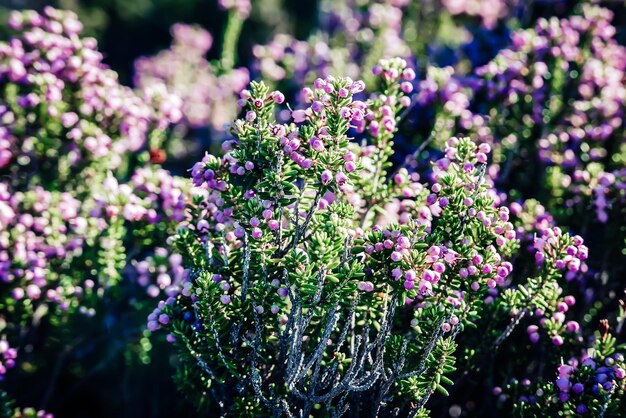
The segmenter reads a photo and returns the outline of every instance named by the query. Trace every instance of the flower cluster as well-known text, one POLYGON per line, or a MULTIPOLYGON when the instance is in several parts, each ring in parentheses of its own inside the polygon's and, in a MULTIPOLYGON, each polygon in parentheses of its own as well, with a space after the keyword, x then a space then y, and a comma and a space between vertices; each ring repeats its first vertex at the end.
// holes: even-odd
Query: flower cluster
POLYGON ((556 346, 560 346, 564 344, 565 340, 563 336, 570 337, 576 341, 580 341, 579 333, 580 329, 580 324, 574 320, 566 320, 565 313, 577 302, 573 296, 569 295, 557 300, 556 309, 550 307, 543 309, 536 307, 532 317, 541 318, 538 322, 539 325, 529 325, 526 329, 530 342, 534 344, 538 342, 541 337, 540 332, 545 329, 552 344, 556 346))
POLYGON ((564 364, 558 367, 558 377, 555 383, 559 393, 559 400, 564 403, 569 402, 576 404, 576 412, 579 414, 585 414, 589 410, 588 406, 584 403, 585 398, 592 397, 606 393, 612 393, 616 388, 624 385, 623 381, 626 376, 624 368, 624 356, 620 353, 616 353, 603 359, 595 359, 591 357, 587 357, 580 360, 573 359, 570 364, 564 364))
POLYGON ((411 103, 409 95, 413 90, 414 70, 408 66, 406 60, 399 58, 383 59, 371 70, 380 82, 380 93, 371 95, 367 102, 367 110, 362 121, 352 121, 356 130, 360 135, 368 135, 371 139, 371 144, 361 144, 351 143, 350 151, 358 157, 362 167, 356 186, 360 193, 351 193, 347 200, 354 206, 366 210, 365 205, 377 206, 388 200, 390 188, 394 190, 401 187, 398 182, 390 183, 387 178, 387 170, 391 166, 390 159, 394 153, 392 140, 398 129, 398 123, 411 103))
MULTIPOLYGON (((463 227, 473 228, 475 224, 493 236, 493 244, 486 247, 486 251, 477 248, 467 251, 469 240, 462 241, 464 256, 457 260, 459 254, 454 249, 438 246, 429 248, 426 260, 430 265, 424 271, 422 280, 419 287, 429 288, 431 283, 436 283, 448 264, 460 266, 459 275, 464 280, 470 280, 470 290, 477 291, 482 285, 492 289, 499 285, 504 285, 505 279, 512 271, 511 263, 504 261, 496 248, 501 248, 506 253, 516 238, 512 224, 508 221, 509 211, 507 207, 496 209, 492 206, 481 207, 490 200, 477 201, 478 187, 484 173, 475 165, 484 166, 488 150, 485 146, 477 147, 465 139, 452 138, 448 142, 444 158, 435 164, 434 184, 429 189, 420 186, 418 195, 404 189, 404 198, 408 201, 400 207, 401 213, 399 217, 401 223, 411 219, 424 226, 426 232, 432 233, 440 222, 445 222, 451 213, 465 213, 463 227), (466 189, 460 188, 464 184, 466 189)), ((406 278, 405 287, 413 289, 414 274, 402 273, 402 270, 394 270, 393 274, 395 279, 406 278)), ((391 255, 392 261, 402 260, 402 253, 391 255)))
POLYGON ((508 11, 507 0, 443 0, 443 5, 451 15, 459 15, 463 14, 471 16, 477 16, 481 18, 483 25, 487 28, 492 28, 497 24, 498 20, 506 15, 508 11))
POLYGON ((563 19, 539 19, 534 28, 512 33, 512 46, 500 52, 492 61, 468 76, 454 74, 452 69, 430 69, 428 76, 420 85, 419 100, 423 106, 435 106, 441 109, 434 126, 436 134, 450 135, 469 133, 494 146, 493 173, 501 185, 511 180, 522 191, 534 184, 535 173, 521 165, 520 156, 530 154, 547 173, 543 186, 549 197, 548 208, 561 219, 572 214, 573 208, 594 204, 599 222, 608 222, 607 208, 614 208, 614 216, 619 216, 623 187, 620 174, 623 162, 620 157, 614 158, 612 152, 620 149, 623 132, 623 105, 626 95, 623 72, 626 67, 626 50, 614 40, 615 29, 610 23, 612 12, 585 5, 582 15, 563 19), (568 97, 561 97, 561 91, 568 91, 568 97))
POLYGON ((580 270, 582 262, 588 258, 588 248, 583 243, 583 239, 579 236, 570 237, 569 235, 563 233, 559 227, 543 230, 542 236, 534 238, 534 247, 537 251, 535 254, 535 258, 538 264, 546 263, 551 268, 562 270, 566 269, 574 273, 580 270))
POLYGON ((512 202, 509 207, 516 229, 516 234, 522 246, 532 247, 537 233, 541 236, 548 233, 546 231, 556 226, 553 216, 537 201, 533 199, 529 199, 522 202, 512 202))
POLYGON ((108 202, 107 212, 112 215, 116 206, 121 208, 121 213, 127 221, 136 222, 142 221, 153 225, 163 221, 175 224, 182 222, 185 218, 185 197, 188 192, 188 185, 183 179, 173 176, 167 171, 162 169, 146 167, 137 169, 130 178, 128 183, 121 184, 113 177, 108 177, 105 183, 105 192, 101 197, 102 201, 108 202))
POLYGON ((173 253, 169 253, 167 249, 158 247, 154 249, 154 254, 149 256, 142 260, 132 262, 137 273, 136 283, 145 289, 147 295, 152 298, 160 297, 163 290, 169 296, 175 295, 179 291, 179 287, 188 281, 188 270, 182 266, 182 258, 179 254, 173 253))
POLYGON ((535 414, 563 414, 584 417, 598 416, 598 414, 613 414, 623 408, 623 395, 626 387, 624 355, 615 349, 615 338, 609 334, 596 332, 594 346, 583 351, 582 356, 573 356, 566 362, 561 361, 556 370, 555 376, 551 382, 532 384, 528 378, 520 382, 515 378, 506 386, 505 391, 498 387, 494 388, 494 394, 499 395, 499 401, 505 403, 513 399, 515 410, 530 416, 538 416, 535 414))
POLYGON ((249 73, 244 67, 221 73, 205 58, 213 43, 213 38, 208 32, 198 27, 182 24, 175 24, 171 29, 173 40, 171 47, 152 57, 139 58, 135 63, 135 85, 142 91, 149 91, 165 84, 168 91, 182 99, 182 123, 191 128, 209 127, 220 132, 224 124, 231 121, 237 114, 237 94, 249 83, 249 73))
POLYGON ((3 380, 4 376, 8 369, 15 367, 15 360, 17 357, 17 349, 10 347, 8 342, 3 338, 0 342, 0 380, 3 380))
MULTIPOLYGON (((0 131, 0 171, 11 176, 38 175, 48 171, 53 178, 42 178, 42 182, 49 182, 58 177, 62 182, 77 178, 82 170, 92 167, 115 169, 123 163, 121 156, 128 151, 136 151, 145 146, 150 131, 154 128, 164 129, 169 123, 168 116, 175 116, 175 110, 164 108, 158 111, 147 105, 130 89, 119 84, 116 73, 104 66, 94 38, 81 38, 82 25, 73 13, 60 11, 46 7, 43 16, 33 11, 13 12, 9 19, 9 26, 15 32, 9 42, 0 42, 0 80, 3 86, 3 102, 0 106, 0 117, 3 122, 0 131)), ((156 92, 152 94, 152 101, 174 104, 167 96, 157 96, 156 92)))
MULTIPOLYGON (((287 160, 280 160, 281 166, 294 168, 293 176, 302 171, 313 177, 320 190, 324 189, 332 192, 349 190, 351 177, 356 179, 356 167, 355 156, 346 150, 347 140, 345 133, 351 120, 363 120, 365 103, 351 100, 352 95, 363 90, 363 83, 349 79, 335 79, 331 77, 324 80, 318 79, 314 90, 309 89, 307 93, 311 106, 304 110, 293 110, 292 116, 295 123, 306 123, 306 129, 299 130, 293 125, 265 124, 271 105, 283 103, 284 97, 278 90, 269 94, 264 90, 253 92, 245 90, 241 93, 242 99, 248 103, 249 109, 244 120, 237 121, 231 129, 236 139, 225 143, 225 148, 229 150, 219 161, 210 155, 192 167, 191 175, 196 186, 206 185, 210 193, 206 204, 207 220, 209 215, 219 221, 216 226, 218 231, 229 225, 234 225, 232 217, 236 209, 234 201, 226 200, 224 194, 232 193, 227 180, 231 176, 236 176, 247 182, 264 172, 267 176, 265 184, 275 185, 280 188, 276 191, 248 189, 243 194, 244 199, 252 202, 259 201, 259 208, 243 219, 227 237, 236 240, 244 235, 244 224, 251 225, 253 239, 259 239, 263 233, 261 228, 265 227, 274 232, 286 227, 278 214, 279 201, 288 202, 294 200, 290 196, 294 191, 293 185, 276 175, 272 160, 277 153, 287 160), (259 151, 251 153, 241 153, 241 143, 259 143, 259 151), (267 131, 267 136, 257 132, 262 129, 267 131), (333 130, 328 127, 330 123, 337 125, 333 130), (320 161, 313 160, 321 157, 320 161)), ((210 229, 205 220, 197 225, 199 231, 210 229)), ((322 196, 318 190, 316 201, 321 204, 322 196)), ((294 210, 296 206, 283 204, 287 210, 294 210)))
POLYGON ((62 287, 61 283, 67 281, 63 266, 70 267, 75 260, 83 254, 83 248, 103 232, 108 224, 103 218, 91 216, 83 205, 69 193, 49 192, 39 187, 26 192, 11 193, 6 184, 0 184, 0 206, 2 210, 2 222, 0 252, 2 263, 0 276, 5 288, 9 286, 11 290, 4 295, 7 299, 2 302, 6 307, 25 303, 32 308, 33 301, 44 300, 58 305, 61 310, 68 310, 70 303, 68 298, 79 297, 88 289, 96 284, 86 276, 83 280, 74 280, 68 285, 62 287))

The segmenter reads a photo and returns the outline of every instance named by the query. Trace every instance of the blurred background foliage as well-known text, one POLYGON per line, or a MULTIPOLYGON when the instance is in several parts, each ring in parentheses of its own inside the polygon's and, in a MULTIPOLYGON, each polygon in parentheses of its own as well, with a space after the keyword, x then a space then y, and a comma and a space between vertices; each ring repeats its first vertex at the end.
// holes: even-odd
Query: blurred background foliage
MULTIPOLYGON (((121 82, 128 85, 132 84, 133 64, 138 57, 152 55, 168 47, 171 41, 170 27, 175 23, 186 23, 197 24, 207 29, 214 37, 214 45, 221 45, 223 32, 228 14, 219 8, 216 0, 0 0, 0 37, 6 34, 5 24, 10 10, 29 9, 40 10, 47 5, 75 11, 85 26, 84 34, 98 39, 100 51, 104 53, 106 63, 119 74, 121 82)), ((421 10, 441 6, 438 0, 413 1, 408 10, 415 12, 415 25, 405 30, 405 41, 415 49, 426 48, 425 53, 440 65, 449 65, 458 62, 457 48, 462 47, 464 53, 476 60, 473 65, 481 65, 489 61, 498 50, 507 46, 509 31, 521 26, 528 27, 539 17, 568 16, 582 0, 534 0, 514 1, 517 5, 517 18, 499 22, 494 28, 486 29, 480 25, 465 22, 465 28, 457 24, 449 14, 439 13, 437 21, 419 21, 421 10), (436 36, 428 39, 437 43, 419 46, 416 41, 424 30, 432 30, 433 23, 436 36)), ((252 47, 257 44, 267 44, 276 33, 288 33, 303 41, 322 23, 324 10, 330 7, 328 0, 252 0, 252 13, 245 23, 239 43, 239 65, 248 66, 252 60, 252 47)), ((617 12, 613 22, 618 30, 616 37, 621 44, 626 43, 625 14, 617 12)), ((625 0, 608 0, 595 2, 615 11, 621 10, 625 0)), ((212 47, 207 58, 211 60, 219 58, 220 47, 212 47)), ((414 51, 416 56, 424 56, 418 51, 414 51)))
MULTIPOLYGON (((95 37, 99 42, 99 49, 104 53, 106 62, 120 74, 120 80, 125 84, 131 84, 134 60, 140 56, 151 55, 169 46, 171 41, 170 28, 173 23, 192 23, 200 25, 209 30, 214 37, 215 45, 221 45, 221 36, 226 23, 227 13, 219 9, 216 0, 52 0, 48 1, 36 0, 0 0, 0 20, 4 26, 10 10, 21 9, 31 9, 40 10, 47 5, 75 11, 85 26, 85 35, 95 37)), ((305 38, 318 23, 316 19, 319 1, 258 0, 253 2, 252 14, 245 24, 239 46, 240 58, 243 64, 251 60, 251 49, 254 44, 267 42, 275 32, 293 33, 299 39, 305 38)), ((208 59, 218 59, 219 48, 212 48, 208 55, 208 59)))

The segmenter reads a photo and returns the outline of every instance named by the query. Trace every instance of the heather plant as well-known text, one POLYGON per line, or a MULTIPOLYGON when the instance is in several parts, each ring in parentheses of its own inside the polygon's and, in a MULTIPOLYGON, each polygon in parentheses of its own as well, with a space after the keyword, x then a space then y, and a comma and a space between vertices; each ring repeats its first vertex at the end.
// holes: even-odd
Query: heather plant
POLYGON ((427 78, 420 86, 419 103, 437 108, 433 138, 455 134, 472 133, 481 141, 495 146, 492 172, 500 186, 511 183, 524 193, 530 185, 534 186, 539 175, 542 188, 537 196, 546 200, 549 209, 560 219, 571 218, 577 208, 594 207, 598 222, 605 223, 611 211, 616 219, 622 215, 623 191, 621 170, 623 166, 623 135, 624 71, 626 52, 613 38, 616 29, 610 25, 612 13, 606 9, 584 6, 579 15, 564 19, 538 19, 535 28, 512 33, 512 47, 503 51, 491 62, 467 77, 456 76, 451 68, 431 69, 427 78), (525 158, 532 158, 537 164, 523 166, 525 158))
MULTIPOLYGON (((615 336, 610 333, 608 320, 602 320, 598 329, 589 340, 590 346, 582 349, 580 354, 550 362, 552 366, 552 378, 518 379, 513 378, 502 388, 498 386, 494 387, 493 394, 498 397, 498 403, 503 407, 512 408, 513 416, 534 417, 549 415, 590 417, 595 416, 619 416, 624 408, 624 392, 626 388, 624 356, 624 345, 619 345, 615 336)), ((623 322, 623 312, 620 321, 623 322)))
MULTIPOLYGON (((436 115, 426 143, 442 141, 441 136, 472 134, 478 142, 490 144, 493 149, 487 172, 498 189, 507 193, 515 205, 527 198, 537 199, 554 220, 549 223, 563 225, 583 237, 594 250, 579 272, 567 272, 563 291, 584 303, 575 308, 579 321, 588 311, 595 321, 602 319, 602 312, 616 312, 618 298, 624 289, 623 270, 623 259, 626 246, 624 166, 624 127, 623 123, 625 49, 614 40, 615 29, 610 23, 613 14, 605 9, 583 4, 578 14, 562 19, 539 19, 534 28, 513 32, 511 45, 485 66, 466 76, 459 76, 452 68, 430 69, 427 78, 419 84, 418 106, 434 109, 436 115)), ((533 340, 540 335, 531 332, 533 340)))
MULTIPOLYGON (((509 361, 507 373, 499 373, 495 381, 503 384, 492 389, 501 410, 513 411, 513 416, 617 416, 622 412, 625 384, 623 369, 623 352, 626 347, 621 336, 625 315, 623 295, 618 301, 602 292, 598 292, 594 278, 589 274, 588 257, 591 252, 582 242, 582 237, 574 236, 572 244, 557 252, 553 244, 562 232, 554 226, 554 219, 536 200, 528 200, 522 204, 515 203, 511 204, 512 221, 516 226, 522 245, 529 245, 529 255, 533 255, 537 263, 545 263, 549 253, 555 267, 566 269, 565 282, 548 290, 557 294, 552 304, 532 306, 519 321, 517 341, 529 351, 521 362, 509 361), (579 267, 572 255, 581 259, 579 267), (576 268, 569 268, 572 262, 577 264, 576 268)), ((517 350, 510 346, 504 346, 502 355, 507 357, 517 350)), ((618 289, 621 283, 617 276, 611 286, 618 289)))
POLYGON ((241 94, 247 108, 244 118, 233 122, 223 158, 208 155, 192 169, 193 184, 205 191, 191 202, 192 224, 180 231, 175 243, 190 273, 180 292, 162 301, 148 319, 149 329, 165 328, 181 359, 178 381, 183 391, 200 405, 211 402, 226 415, 239 416, 375 415, 427 416, 427 401, 437 392, 446 395, 457 366, 457 342, 470 328, 481 327, 495 314, 511 320, 491 322, 487 337, 497 346, 503 343, 524 315, 538 307, 556 307, 563 297, 556 289, 564 271, 578 271, 587 252, 579 237, 572 237, 555 227, 534 240, 535 255, 528 276, 515 276, 510 258, 520 250, 513 223, 509 222, 509 211, 486 180, 489 145, 476 146, 469 138, 447 140, 443 158, 433 163, 430 179, 420 184, 418 174, 405 169, 387 173, 395 131, 412 88, 408 81, 415 76, 402 59, 384 60, 374 69, 381 90, 365 102, 353 98, 364 90, 364 82, 328 76, 302 92, 308 107, 291 111, 291 121, 281 125, 273 117, 284 96, 257 82, 241 94), (351 125, 369 140, 357 146, 348 140, 351 125), (380 213, 388 215, 386 224, 374 223, 380 213))
MULTIPOLYGON (((176 99, 170 96, 151 97, 164 106, 149 106, 130 89, 119 84, 116 74, 104 65, 93 38, 80 38, 82 26, 73 13, 47 8, 43 16, 33 11, 12 13, 8 24, 14 31, 13 38, 0 44, 2 64, 1 70, 3 103, 0 109, 3 125, 0 131, 2 140, 2 157, 0 165, 4 174, 18 182, 24 176, 40 176, 43 172, 50 175, 37 179, 43 184, 69 184, 88 175, 100 176, 108 170, 122 168, 126 163, 122 157, 126 152, 142 149, 149 135, 161 135, 170 122, 170 117, 176 120, 180 113, 176 99)), ((102 177, 95 177, 94 181, 101 181, 102 177)))
POLYGON ((142 286, 150 297, 155 298, 159 297, 162 291, 169 291, 183 285, 187 280, 188 274, 188 270, 182 266, 182 258, 180 254, 175 253, 171 253, 165 248, 159 247, 154 249, 154 253, 139 261, 134 260, 134 266, 137 273, 136 281, 138 285, 142 286))
MULTIPOLYGON (((504 312, 498 310, 496 292, 492 293, 486 300, 485 317, 491 318, 476 332, 466 333, 460 343, 466 352, 459 367, 467 372, 455 382, 460 386, 455 394, 453 408, 460 404, 473 415, 487 414, 490 407, 499 406, 502 413, 515 411, 515 416, 544 416, 546 410, 551 415, 572 416, 579 403, 583 404, 581 416, 618 416, 625 382, 619 377, 614 379, 615 391, 607 392, 593 388, 594 382, 585 383, 586 390, 592 390, 586 398, 575 397, 576 404, 565 404, 569 398, 560 395, 554 373, 558 365, 571 358, 594 356, 601 348, 604 357, 625 350, 620 340, 623 317, 623 301, 617 302, 603 291, 599 291, 597 280, 590 274, 589 257, 596 254, 585 246, 581 237, 574 235, 568 243, 562 242, 563 231, 555 225, 555 220, 538 201, 531 199, 521 203, 510 202, 510 220, 514 225, 520 248, 512 261, 514 274, 501 291, 511 307, 504 334, 500 334, 498 327, 504 312), (532 273, 533 264, 542 269, 558 269, 565 280, 556 281, 530 280, 524 285, 518 279, 532 273), (599 322, 605 325, 601 332, 591 335, 599 319, 609 317, 616 326, 611 336, 606 318, 599 322), (486 393, 493 391, 494 399, 485 399, 486 393), (485 400, 477 405, 474 401, 477 397, 485 400), (471 387, 470 380, 479 387, 471 387)), ((618 289, 621 282, 616 278, 611 285, 618 289)))
POLYGON ((161 380, 145 385, 146 376, 163 375, 165 341, 177 351, 175 383, 196 406, 222 416, 464 416, 622 416, 626 387, 623 338, 626 181, 623 114, 626 55, 609 11, 583 2, 550 2, 578 6, 538 20, 547 2, 359 0, 319 1, 318 27, 302 40, 289 33, 264 34, 246 42, 245 20, 273 13, 271 2, 221 0, 217 3, 226 18, 218 54, 211 34, 196 25, 174 24, 171 48, 135 62, 135 91, 122 85, 74 14, 49 8, 10 14, 8 40, 0 43, 0 382, 0 416, 47 416, 44 410, 59 411, 78 387, 94 380, 106 400, 124 395, 116 415, 131 401, 149 403, 161 415, 176 396, 145 399, 161 391, 161 380), (167 158, 201 153, 189 140, 226 137, 221 149, 192 165, 190 180, 178 178, 161 167, 167 158), (246 68, 245 46, 263 41, 251 51, 253 62, 246 68), (249 72, 266 79, 248 86, 249 72), (135 367, 158 360, 158 368, 135 367))
MULTIPOLYGON (((147 148, 168 134, 168 126, 180 118, 180 100, 159 86, 144 90, 141 96, 118 83, 116 73, 106 67, 93 39, 81 37, 81 25, 74 13, 45 8, 43 14, 30 11, 12 13, 8 22, 14 32, 8 41, 0 43, 1 150, 0 174, 0 298, 1 370, 3 377, 9 368, 16 369, 15 375, 31 375, 39 368, 50 364, 45 347, 55 347, 56 337, 73 341, 61 349, 69 352, 80 345, 83 333, 72 327, 74 316, 92 317, 92 331, 102 325, 106 334, 110 323, 106 312, 98 313, 97 309, 126 303, 132 295, 123 279, 134 276, 128 267, 132 259, 149 257, 167 238, 185 218, 184 209, 188 183, 151 163, 147 148)), ((139 321, 135 321, 137 328, 122 332, 123 339, 135 338, 140 332, 139 321)), ((54 373, 58 374, 63 363, 60 355, 54 373)), ((6 380, 9 386, 17 383, 12 378, 6 380)), ((41 398, 45 405, 50 395, 41 398)))
POLYGON ((36 307, 32 302, 41 298, 56 303, 62 311, 76 307, 67 297, 83 296, 95 288, 105 288, 119 279, 125 257, 123 245, 126 223, 145 220, 147 224, 156 224, 163 219, 176 223, 182 221, 182 185, 163 170, 138 169, 127 185, 119 186, 116 176, 123 180, 132 167, 143 160, 124 159, 124 152, 144 148, 152 136, 163 135, 169 123, 177 118, 176 100, 164 95, 160 101, 155 95, 144 96, 172 106, 148 106, 129 89, 118 84, 115 73, 105 67, 92 39, 79 37, 81 25, 74 14, 46 8, 44 16, 31 11, 11 14, 9 23, 17 34, 6 43, 0 44, 2 62, 3 100, 2 106, 4 155, 2 193, 2 234, 3 282, 14 285, 10 298, 2 304, 9 309, 24 299, 30 301, 23 306, 32 313, 36 307))

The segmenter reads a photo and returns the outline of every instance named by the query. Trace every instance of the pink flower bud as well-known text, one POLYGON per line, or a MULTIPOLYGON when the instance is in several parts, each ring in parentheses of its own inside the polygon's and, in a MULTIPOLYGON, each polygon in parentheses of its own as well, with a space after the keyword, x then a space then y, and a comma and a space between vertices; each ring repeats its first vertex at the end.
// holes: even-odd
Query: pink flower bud
POLYGON ((391 254, 391 258, 394 262, 398 262, 402 260, 403 258, 403 257, 402 253, 398 252, 399 251, 395 251, 391 254))
POLYGON ((284 102, 285 98, 285 96, 279 91, 275 91, 272 93, 272 97, 274 101, 278 104, 282 104, 284 102))
POLYGON ((409 82, 403 82, 400 87, 402 91, 406 94, 410 94, 413 90, 413 85, 409 82))
POLYGON ((335 176, 335 179, 337 183, 340 187, 344 185, 348 180, 346 174, 341 171, 338 171, 335 176))
POLYGON ((331 182, 333 177, 331 172, 328 170, 324 170, 322 174, 321 175, 321 181, 323 185, 327 185, 331 182))

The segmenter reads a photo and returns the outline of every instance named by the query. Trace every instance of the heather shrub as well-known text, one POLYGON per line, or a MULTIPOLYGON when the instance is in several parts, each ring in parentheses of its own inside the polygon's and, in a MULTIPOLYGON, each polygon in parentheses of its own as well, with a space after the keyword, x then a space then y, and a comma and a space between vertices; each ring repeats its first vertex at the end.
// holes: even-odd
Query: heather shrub
MULTIPOLYGON (((45 173, 50 175, 38 180, 43 183, 53 184, 57 181, 63 184, 91 175, 122 167, 125 152, 140 150, 145 144, 149 135, 159 135, 168 125, 171 117, 175 120, 180 117, 178 99, 165 95, 157 99, 163 106, 150 107, 130 89, 119 84, 115 73, 102 64, 102 55, 97 51, 95 39, 80 37, 82 26, 74 14, 47 8, 45 16, 32 11, 11 14, 9 25, 15 32, 10 41, 2 43, 3 104, 1 112, 4 123, 2 129, 2 167, 6 174, 40 176, 45 173)), ((157 90, 153 94, 163 93, 157 90)))
POLYGON ((467 77, 455 75, 452 68, 432 69, 421 85, 418 97, 420 104, 437 108, 432 138, 458 134, 474 134, 478 141, 491 144, 494 148, 494 158, 490 172, 501 187, 518 190, 523 198, 530 194, 545 200, 548 208, 558 219, 576 227, 584 228, 580 221, 593 223, 594 217, 581 216, 581 211, 594 210, 599 224, 623 216, 623 138, 624 68, 626 61, 626 50, 614 40, 615 29, 610 23, 613 14, 607 9, 583 6, 580 14, 564 19, 539 19, 534 28, 512 33, 512 46, 500 52, 491 62, 467 77))
MULTIPOLYGON (((625 215, 623 169, 624 48, 614 40, 615 28, 609 23, 613 15, 608 10, 584 5, 579 14, 563 19, 539 19, 534 28, 513 33, 511 47, 500 52, 494 60, 466 77, 457 76, 452 69, 431 69, 418 94, 419 105, 437 109, 430 139, 437 141, 440 135, 474 135, 478 140, 493 145, 494 154, 487 171, 498 188, 511 196, 516 213, 520 213, 524 198, 534 197, 542 203, 529 209, 541 208, 543 222, 558 223, 585 237, 594 250, 579 272, 568 272, 563 291, 581 301, 573 310, 577 322, 590 317, 596 322, 605 317, 619 318, 618 302, 624 289, 622 261, 611 263, 612 259, 623 261, 626 235, 622 220, 625 215)), ((594 326, 587 320, 583 327, 594 326)), ((530 228, 531 233, 542 231, 530 228)))
MULTIPOLYGON (((145 157, 130 160, 124 152, 145 149, 150 136, 164 134, 172 116, 176 119, 180 113, 174 105, 179 100, 165 95, 159 102, 164 105, 156 108, 146 105, 132 90, 117 84, 115 73, 105 67, 92 39, 79 37, 81 26, 75 15, 47 8, 44 16, 33 12, 11 14, 10 23, 17 33, 8 43, 1 43, 3 66, 2 74, 4 103, 2 107, 4 154, 2 193, 3 211, 3 282, 17 285, 13 292, 15 300, 43 298, 58 303, 62 311, 74 306, 63 298, 67 296, 81 296, 87 290, 81 286, 105 288, 118 279, 125 255, 122 242, 125 238, 127 223, 145 221, 146 240, 158 239, 147 226, 162 221, 180 222, 183 217, 182 182, 171 178, 167 172, 150 167, 139 169, 132 175, 128 184, 120 185, 117 178, 124 180, 145 157), (83 274, 91 270, 91 276, 83 274)), ((161 225, 163 240, 172 231, 161 225)))
MULTIPOLYGON (((476 145, 468 138, 446 140, 443 158, 432 163, 429 179, 420 184, 419 175, 404 168, 388 173, 393 137, 403 108, 413 74, 402 59, 384 60, 374 69, 382 89, 365 102, 354 98, 364 90, 364 83, 345 78, 316 79, 314 87, 303 91, 308 107, 291 111, 292 120, 284 125, 274 120, 275 107, 283 102, 283 95, 257 82, 241 94, 247 106, 245 117, 232 123, 224 157, 207 156, 192 168, 193 183, 203 191, 189 206, 193 217, 190 226, 181 230, 174 242, 189 269, 189 277, 178 295, 169 295, 148 318, 148 328, 166 330, 181 359, 178 381, 183 391, 200 405, 210 403, 227 415, 240 416, 379 415, 428 416, 427 402, 435 392, 447 395, 462 353, 462 363, 481 360, 483 344, 472 341, 471 328, 481 329, 483 341, 497 349, 525 316, 549 315, 569 300, 558 287, 566 271, 577 272, 588 254, 580 236, 571 236, 552 226, 533 238, 533 257, 517 276, 512 263, 521 247, 513 224, 509 221, 510 211, 492 187, 486 172, 490 145, 476 145), (370 140, 360 147, 347 141, 351 124, 370 140), (390 214, 385 224, 375 224, 376 213, 390 214), (465 344, 460 354, 457 350, 459 340, 465 344)), ((554 323, 545 330, 559 348, 570 325, 554 323)))
MULTIPOLYGON (((81 37, 81 24, 73 13, 46 8, 43 14, 30 11, 12 13, 9 19, 13 37, 0 44, 0 155, 0 279, 0 322, 1 346, 0 375, 4 376, 8 369, 15 368, 15 378, 8 379, 8 385, 18 384, 20 376, 30 379, 40 367, 45 370, 55 363, 48 355, 60 346, 69 353, 81 349, 82 337, 97 332, 107 334, 110 329, 110 306, 123 305, 134 297, 132 259, 150 257, 158 246, 162 245, 184 219, 185 197, 189 183, 150 163, 147 150, 152 142, 161 141, 168 133, 168 126, 181 117, 180 99, 158 86, 143 91, 141 96, 118 83, 116 73, 106 67, 93 39, 81 37), (88 333, 81 330, 77 316, 93 317, 88 333)), ((141 321, 127 321, 136 328, 121 333, 126 340, 138 339, 141 334, 141 321)), ((58 358, 55 371, 60 369, 63 356, 58 358)), ((45 405, 50 395, 41 395, 45 405)), ((136 319, 146 316, 140 309, 136 319)))

